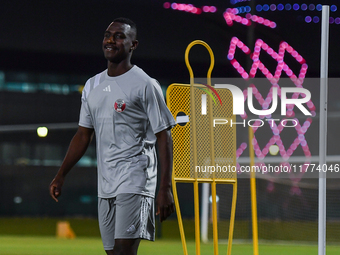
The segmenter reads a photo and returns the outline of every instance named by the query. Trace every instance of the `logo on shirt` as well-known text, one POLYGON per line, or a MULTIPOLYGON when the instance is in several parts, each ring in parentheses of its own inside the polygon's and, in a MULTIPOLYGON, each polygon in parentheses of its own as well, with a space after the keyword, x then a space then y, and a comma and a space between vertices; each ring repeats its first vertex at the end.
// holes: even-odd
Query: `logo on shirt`
POLYGON ((126 102, 125 104, 124 100, 120 99, 117 99, 114 105, 114 108, 116 112, 120 112, 124 111, 124 110, 126 107, 126 102))
POLYGON ((110 85, 107 86, 107 87, 102 90, 106 92, 111 92, 110 85))

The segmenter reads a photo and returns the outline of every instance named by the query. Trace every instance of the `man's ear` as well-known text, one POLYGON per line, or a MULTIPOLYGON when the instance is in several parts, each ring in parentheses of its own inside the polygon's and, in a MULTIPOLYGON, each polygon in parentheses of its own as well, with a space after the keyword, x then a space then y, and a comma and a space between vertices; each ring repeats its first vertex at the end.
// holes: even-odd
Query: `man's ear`
POLYGON ((132 45, 130 49, 130 52, 136 49, 137 47, 139 42, 137 41, 139 40, 134 40, 132 43, 132 45))

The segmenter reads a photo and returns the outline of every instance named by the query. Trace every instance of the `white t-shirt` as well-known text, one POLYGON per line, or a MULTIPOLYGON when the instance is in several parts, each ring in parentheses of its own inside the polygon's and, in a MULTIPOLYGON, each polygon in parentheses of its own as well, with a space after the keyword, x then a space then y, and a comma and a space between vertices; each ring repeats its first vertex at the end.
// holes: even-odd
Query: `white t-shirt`
POLYGON ((129 71, 119 76, 109 77, 106 70, 89 79, 86 83, 82 95, 82 104, 80 114, 79 125, 83 127, 94 128, 96 134, 98 171, 98 196, 102 198, 109 198, 121 193, 129 193, 142 194, 154 197, 157 177, 157 163, 155 151, 156 133, 174 126, 175 122, 165 103, 161 88, 156 80, 151 78, 139 67, 133 66, 129 71))

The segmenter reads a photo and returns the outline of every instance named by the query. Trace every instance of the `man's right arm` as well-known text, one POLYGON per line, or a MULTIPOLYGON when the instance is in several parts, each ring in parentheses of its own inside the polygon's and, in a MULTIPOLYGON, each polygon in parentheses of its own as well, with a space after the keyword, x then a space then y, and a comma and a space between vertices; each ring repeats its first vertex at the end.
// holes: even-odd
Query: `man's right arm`
POLYGON ((58 198, 61 194, 61 188, 64 182, 65 177, 72 168, 81 158, 85 153, 92 139, 95 130, 79 126, 77 131, 70 143, 68 150, 61 166, 55 177, 52 181, 49 188, 50 194, 53 199, 58 203, 58 198))

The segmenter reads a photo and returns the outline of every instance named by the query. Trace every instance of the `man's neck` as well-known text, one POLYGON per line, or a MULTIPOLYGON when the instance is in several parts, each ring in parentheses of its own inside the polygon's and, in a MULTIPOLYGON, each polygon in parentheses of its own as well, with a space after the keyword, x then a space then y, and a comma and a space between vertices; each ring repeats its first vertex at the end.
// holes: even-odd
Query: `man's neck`
POLYGON ((108 61, 108 75, 113 77, 121 75, 130 70, 133 66, 130 62, 123 62, 116 64, 118 63, 115 63, 108 61))

